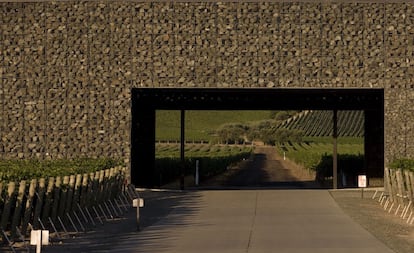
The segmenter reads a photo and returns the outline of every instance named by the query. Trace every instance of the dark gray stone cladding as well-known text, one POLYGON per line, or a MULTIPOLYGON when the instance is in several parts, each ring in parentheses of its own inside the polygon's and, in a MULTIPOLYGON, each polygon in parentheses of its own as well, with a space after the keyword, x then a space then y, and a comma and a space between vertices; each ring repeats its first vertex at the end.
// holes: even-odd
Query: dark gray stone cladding
POLYGON ((130 154, 131 87, 247 87, 260 87, 277 88, 282 87, 371 88, 383 88, 385 93, 385 162, 397 157, 414 157, 414 5, 410 3, 336 1, 272 2, 185 2, 163 1, 155 2, 123 1, 44 1, 22 2, 0 2, 0 158, 67 158, 83 156, 100 156, 121 157, 128 163, 130 154))

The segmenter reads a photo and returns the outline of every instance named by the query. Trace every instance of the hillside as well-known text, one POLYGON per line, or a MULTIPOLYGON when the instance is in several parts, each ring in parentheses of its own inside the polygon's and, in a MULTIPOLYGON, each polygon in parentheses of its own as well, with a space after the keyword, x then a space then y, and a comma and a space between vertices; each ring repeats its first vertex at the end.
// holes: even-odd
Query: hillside
MULTIPOLYGON (((186 126, 185 130, 186 140, 191 141, 203 140, 207 141, 211 139, 214 132, 222 125, 228 123, 237 123, 252 127, 256 123, 266 120, 270 120, 275 117, 275 111, 186 111, 185 122, 186 126)), ((273 125, 272 129, 283 128, 301 130, 304 137, 328 137, 332 136, 333 126, 332 119, 333 115, 333 111, 303 111, 295 112, 289 111, 293 116, 284 120, 277 120, 271 121, 273 125)), ((156 113, 156 140, 179 140, 180 136, 180 111, 161 110, 156 113)), ((338 111, 338 133, 339 137, 364 137, 364 115, 363 111, 338 111)), ((282 114, 286 114, 285 110, 282 114)))
MULTIPOLYGON (((333 111, 303 111, 293 117, 281 123, 279 127, 285 127, 283 128, 302 130, 305 136, 312 137, 323 137, 332 136, 333 128, 332 117, 333 119, 333 111)), ((364 137, 364 111, 338 111, 338 137, 364 137)))
MULTIPOLYGON (((211 110, 207 111, 185 111, 185 117, 186 131, 185 135, 187 140, 211 140, 211 133, 215 131, 220 125, 227 123, 246 123, 268 119, 272 116, 270 111, 214 111, 211 110)), ((160 110, 156 112, 156 140, 180 140, 180 111, 164 110, 160 110)))

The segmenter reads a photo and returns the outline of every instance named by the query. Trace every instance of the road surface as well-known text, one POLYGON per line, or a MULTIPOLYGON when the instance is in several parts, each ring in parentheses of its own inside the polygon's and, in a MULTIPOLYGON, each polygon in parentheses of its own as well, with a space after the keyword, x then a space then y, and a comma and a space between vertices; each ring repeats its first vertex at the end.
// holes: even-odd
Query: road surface
POLYGON ((300 189, 300 185, 309 188, 307 184, 293 184, 294 187, 285 187, 299 178, 297 171, 289 171, 277 157, 269 157, 268 150, 261 150, 251 164, 224 181, 231 185, 236 185, 237 189, 225 190, 153 191, 146 191, 141 193, 146 200, 146 204, 142 211, 142 231, 136 232, 134 211, 127 213, 123 219, 109 222, 104 226, 79 236, 74 239, 65 239, 61 245, 45 247, 43 251, 60 253, 69 252, 114 252, 137 253, 143 252, 172 253, 214 252, 227 253, 258 253, 262 252, 317 253, 393 253, 390 249, 346 215, 331 197, 327 189, 300 189), (256 188, 252 191, 252 186, 269 186, 273 187, 256 188), (285 182, 280 189, 280 182, 285 182))

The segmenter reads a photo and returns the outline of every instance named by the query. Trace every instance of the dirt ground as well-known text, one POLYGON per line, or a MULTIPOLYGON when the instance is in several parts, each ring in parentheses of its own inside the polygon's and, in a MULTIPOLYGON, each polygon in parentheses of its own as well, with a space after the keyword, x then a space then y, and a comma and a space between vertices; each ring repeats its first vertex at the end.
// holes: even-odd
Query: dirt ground
POLYGON ((414 252, 414 225, 410 225, 398 215, 394 215, 395 207, 390 214, 382 208, 378 201, 371 198, 375 192, 372 190, 364 193, 364 198, 361 198, 361 191, 359 190, 346 190, 330 191, 331 195, 342 209, 348 215, 363 227, 397 253, 410 253, 414 252))
POLYGON ((275 151, 274 147, 266 146, 257 146, 254 153, 250 159, 243 161, 236 165, 230 168, 223 174, 201 183, 201 187, 258 187, 281 188, 320 188, 314 181, 315 173, 311 171, 302 168, 289 160, 285 160, 275 151))

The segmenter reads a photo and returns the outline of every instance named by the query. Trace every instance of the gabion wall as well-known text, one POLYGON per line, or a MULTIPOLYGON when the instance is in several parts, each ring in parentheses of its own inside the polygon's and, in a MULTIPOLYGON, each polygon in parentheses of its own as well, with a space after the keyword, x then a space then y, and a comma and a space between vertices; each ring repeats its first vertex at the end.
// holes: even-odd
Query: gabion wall
POLYGON ((313 3, 305 2, 179 2, 165 1, 149 2, 127 1, 37 1, 33 2, 0 3, 0 158, 9 158, 101 156, 121 157, 128 161, 130 154, 130 96, 132 87, 328 87, 344 87, 385 88, 385 136, 386 161, 398 157, 414 157, 414 3, 354 3, 345 1, 313 3))

